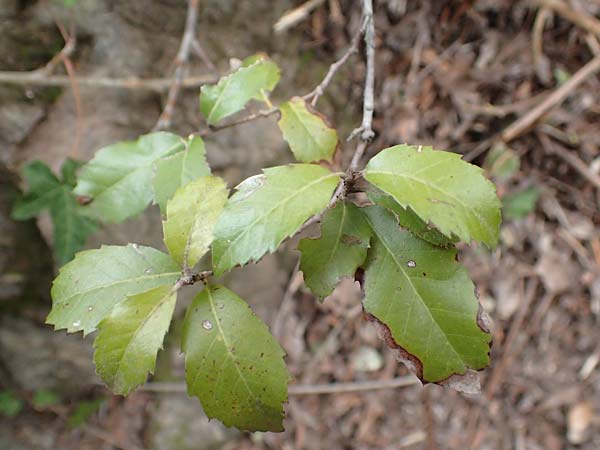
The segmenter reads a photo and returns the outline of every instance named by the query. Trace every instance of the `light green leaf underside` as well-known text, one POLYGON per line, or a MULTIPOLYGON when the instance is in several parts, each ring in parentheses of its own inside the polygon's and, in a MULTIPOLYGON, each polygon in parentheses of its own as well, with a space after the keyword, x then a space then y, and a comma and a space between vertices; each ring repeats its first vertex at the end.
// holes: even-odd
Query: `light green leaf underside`
POLYGON ((110 313, 114 306, 123 300, 126 296, 140 293, 161 285, 173 285, 180 275, 180 269, 170 256, 152 248, 130 244, 126 246, 103 246, 99 249, 84 251, 77 254, 74 260, 63 266, 53 284, 51 292, 53 303, 52 309, 45 322, 54 325, 56 330, 65 329, 69 332, 83 331, 85 335, 95 330, 98 323, 110 313))
POLYGON ((193 301, 188 309, 184 323, 182 348, 185 354, 186 379, 189 393, 199 398, 208 417, 220 419, 225 425, 253 431, 282 431, 283 404, 287 399, 287 385, 289 377, 283 358, 285 354, 264 323, 257 317, 240 297, 222 286, 207 286, 193 301))
POLYGON ((403 207, 409 206, 426 223, 430 222, 447 237, 452 238, 452 233, 468 243, 473 239, 492 247, 497 244, 501 218, 500 213, 500 203, 496 195, 494 185, 484 177, 480 168, 461 160, 460 155, 448 152, 436 151, 429 147, 417 147, 405 145, 398 145, 384 150, 370 160, 365 169, 364 176, 368 181, 391 196, 403 207))
POLYGON ((155 172, 152 182, 154 194, 154 203, 159 205, 162 213, 166 211, 167 201, 172 198, 176 191, 190 182, 204 176, 210 175, 211 171, 207 163, 205 155, 205 148, 203 140, 197 136, 192 136, 186 144, 186 150, 165 158, 161 158, 155 162, 155 172))
POLYGON ((94 343, 95 352, 94 359, 97 371, 101 378, 115 393, 126 395, 137 386, 145 382, 148 374, 154 371, 158 351, 162 348, 164 337, 170 325, 176 301, 177 294, 172 289, 172 285, 159 286, 139 294, 129 296, 124 300, 115 306, 109 316, 100 322, 98 326, 99 331, 94 343))
POLYGON ((101 149, 95 153, 95 157, 81 168, 75 192, 78 195, 91 197, 93 200, 86 208, 90 215, 102 221, 111 223, 120 222, 141 212, 149 205, 153 197, 152 179, 154 162, 161 158, 180 152, 185 148, 185 142, 180 137, 170 133, 158 132, 143 136, 135 141, 120 142, 101 149))
POLYGON ((365 310, 387 326, 395 343, 418 359, 422 365, 422 380, 429 382, 439 382, 454 374, 465 374, 467 367, 476 370, 486 367, 489 363, 489 345, 491 337, 479 327, 477 320, 479 306, 474 294, 474 287, 465 269, 455 261, 456 250, 452 249, 441 249, 415 237, 409 232, 400 230, 393 214, 382 208, 373 206, 362 209, 374 235, 365 265, 363 306, 365 310))
POLYGON ((367 193, 369 199, 374 203, 388 209, 396 215, 400 225, 422 239, 436 246, 448 247, 459 240, 458 238, 450 239, 433 227, 425 223, 410 207, 404 208, 392 197, 375 188, 371 188, 367 193))
POLYGON ((320 238, 302 239, 297 247, 301 254, 300 270, 304 273, 305 283, 317 297, 321 300, 331 294, 335 287, 343 277, 353 277, 358 267, 362 265, 366 257, 371 231, 358 207, 348 202, 339 202, 336 207, 326 212, 322 221, 320 238))
POLYGON ((237 192, 229 199, 215 229, 215 238, 212 249, 213 269, 217 276, 236 266, 260 259, 265 253, 275 251, 285 238, 295 233, 306 220, 326 207, 339 180, 339 175, 331 172, 317 165, 303 164, 296 164, 265 169, 264 175, 251 177, 239 186, 237 192))
POLYGON ((73 180, 75 170, 78 164, 74 160, 68 159, 63 165, 61 171, 63 178, 62 184, 52 172, 49 167, 39 161, 35 161, 27 165, 23 170, 23 174, 28 183, 29 191, 22 197, 17 200, 12 212, 12 217, 17 220, 24 220, 34 217, 46 209, 50 209, 50 213, 53 224, 54 244, 54 249, 58 263, 62 265, 72 259, 74 254, 83 247, 88 236, 92 234, 97 228, 96 224, 90 219, 81 214, 81 207, 76 201, 70 184, 73 180))
POLYGON ((302 98, 296 97, 280 105, 281 117, 278 124, 284 138, 288 143, 296 159, 299 161, 307 163, 322 160, 331 161, 338 144, 338 138, 336 130, 328 125, 322 117, 310 109, 309 105, 302 98))
POLYGON ((225 182, 221 178, 212 176, 207 176, 194 181, 179 189, 167 205, 167 220, 163 222, 163 227, 165 243, 173 259, 182 266, 187 254, 187 263, 190 268, 196 265, 204 254, 208 251, 213 240, 213 230, 227 200, 228 193, 225 182))
POLYGON ((262 55, 249 65, 241 67, 229 75, 221 78, 216 85, 206 85, 201 88, 200 101, 200 109, 207 121, 211 125, 230 115, 242 110, 251 99, 260 99, 263 91, 272 91, 280 79, 280 71, 276 64, 262 55))

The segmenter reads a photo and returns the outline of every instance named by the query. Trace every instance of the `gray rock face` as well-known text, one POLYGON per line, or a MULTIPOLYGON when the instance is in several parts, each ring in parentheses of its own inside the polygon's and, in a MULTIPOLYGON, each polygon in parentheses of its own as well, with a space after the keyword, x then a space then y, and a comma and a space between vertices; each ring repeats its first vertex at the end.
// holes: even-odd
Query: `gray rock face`
POLYGON ((157 400, 153 409, 147 439, 150 449, 155 450, 205 450, 221 448, 221 445, 239 434, 236 430, 226 428, 217 421, 209 421, 202 409, 198 400, 188 398, 184 395, 172 394, 163 394, 157 400))
POLYGON ((50 327, 37 325, 27 320, 5 316, 0 319, 0 361, 8 372, 11 380, 27 391, 34 391, 43 389, 54 391, 65 397, 72 397, 87 390, 100 381, 95 374, 92 358, 93 352, 90 339, 84 340, 79 336, 68 336, 63 332, 54 332, 50 327))

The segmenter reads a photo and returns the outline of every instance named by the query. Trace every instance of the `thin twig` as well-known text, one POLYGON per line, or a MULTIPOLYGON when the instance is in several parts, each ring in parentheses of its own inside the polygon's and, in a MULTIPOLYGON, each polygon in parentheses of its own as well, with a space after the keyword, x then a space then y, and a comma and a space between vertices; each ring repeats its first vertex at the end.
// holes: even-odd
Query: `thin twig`
POLYGON ((351 56, 357 52, 360 40, 366 26, 366 22, 361 25, 361 27, 352 39, 350 45, 339 59, 331 65, 326 75, 323 79, 320 84, 315 87, 311 92, 303 96, 306 101, 311 100, 311 105, 314 107, 335 75, 351 56))
POLYGON ((207 67, 212 73, 218 74, 218 70, 217 68, 209 57, 197 38, 192 39, 192 49, 194 52, 207 67))
POLYGON ((62 50, 51 58, 51 60, 42 68, 36 70, 36 72, 43 76, 47 76, 52 74, 52 73, 58 65, 58 64, 62 62, 64 58, 70 57, 74 50, 76 45, 76 37, 74 34, 68 36, 65 42, 65 44, 62 50))
MULTIPOLYGON (((375 380, 319 384, 293 384, 289 386, 288 393, 293 396, 306 395, 337 394, 371 391, 375 390, 390 389, 419 385, 420 381, 414 375, 409 375, 386 380, 375 380)), ((185 383, 179 382, 148 382, 139 389, 147 392, 170 393, 187 393, 187 387, 185 383)))
POLYGON ((518 119, 502 132, 501 138, 504 142, 508 142, 520 136, 528 130, 543 116, 551 109, 555 106, 563 102, 579 85, 589 77, 600 71, 600 56, 596 56, 581 68, 567 81, 546 98, 538 105, 523 116, 518 119))
POLYGON ((557 13, 578 26, 585 29, 590 32, 600 36, 600 21, 594 17, 586 13, 574 10, 561 0, 537 0, 537 2, 541 7, 545 7, 553 10, 557 13))
POLYGON ((275 33, 280 33, 286 30, 307 18, 312 11, 323 4, 325 0, 310 0, 291 10, 285 12, 281 18, 276 22, 273 28, 275 33))
MULTIPOLYGON (((169 90, 173 82, 173 78, 139 78, 135 77, 123 78, 97 77, 91 76, 87 77, 83 76, 79 76, 74 78, 80 86, 100 88, 108 88, 146 90, 158 92, 163 92, 169 90)), ((33 71, 0 71, 0 83, 20 85, 48 86, 65 87, 70 85, 71 81, 69 77, 65 75, 59 75, 47 76, 38 69, 33 71)), ((218 78, 213 75, 202 75, 184 78, 180 84, 181 88, 195 88, 218 81, 218 78)))
POLYGON ((268 117, 274 114, 279 112, 279 108, 272 108, 267 110, 262 110, 225 123, 217 125, 213 125, 208 128, 197 133, 199 136, 204 137, 214 132, 249 122, 253 121, 260 118, 268 117))
POLYGON ((600 176, 592 171, 583 160, 582 160, 574 153, 555 143, 545 134, 540 132, 538 136, 543 145, 544 150, 550 153, 558 156, 576 170, 590 182, 600 191, 600 176))
POLYGON ((175 69, 173 82, 170 88, 164 109, 153 129, 154 130, 160 130, 170 126, 171 120, 180 90, 186 64, 188 60, 191 47, 194 40, 196 23, 198 14, 198 0, 188 0, 188 5, 186 21, 184 32, 179 50, 175 62, 175 69))
POLYGON ((374 138, 375 134, 372 129, 372 123, 374 108, 374 88, 375 66, 375 30, 373 14, 372 0, 363 0, 363 12, 365 19, 365 28, 364 37, 366 50, 367 70, 365 80, 364 96, 363 101, 363 117, 361 126, 352 132, 349 139, 359 136, 362 141, 369 142, 374 138))

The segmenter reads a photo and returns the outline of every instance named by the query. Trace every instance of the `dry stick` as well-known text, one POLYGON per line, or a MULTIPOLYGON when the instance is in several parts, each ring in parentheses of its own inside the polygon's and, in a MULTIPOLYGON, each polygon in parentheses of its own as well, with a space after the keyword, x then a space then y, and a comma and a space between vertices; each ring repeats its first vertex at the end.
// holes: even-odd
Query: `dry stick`
MULTIPOLYGON (((349 140, 358 135, 362 141, 368 142, 372 140, 374 136, 372 128, 372 123, 374 107, 374 85, 375 69, 374 65, 375 53, 375 28, 374 24, 372 0, 363 0, 363 12, 365 19, 365 26, 364 37, 366 49, 367 71, 365 79, 365 83, 363 103, 363 117, 361 126, 353 131, 350 136, 349 140)), ((353 170, 356 170, 356 164, 349 167, 353 170)))
POLYGON ((170 88, 164 109, 153 129, 154 130, 160 130, 170 126, 172 116, 179 94, 184 72, 185 66, 188 60, 191 47, 194 40, 196 23, 198 14, 198 0, 188 0, 188 5, 186 21, 184 32, 179 50, 175 62, 176 67, 172 84, 170 88))
MULTIPOLYGON (((290 385, 288 389, 288 393, 293 396, 306 395, 337 394, 371 391, 375 390, 390 389, 420 385, 421 383, 414 375, 409 375, 386 380, 375 380, 351 382, 330 383, 322 384, 304 384, 290 385)), ((139 389, 147 392, 170 393, 187 393, 187 387, 185 383, 175 382, 148 382, 139 389)))
MULTIPOLYGON (((79 76, 74 78, 80 86, 100 88, 108 88, 140 90, 146 90, 158 92, 163 92, 169 90, 173 83, 173 78, 139 78, 135 77, 123 78, 97 77, 92 76, 86 77, 79 76)), ((71 85, 70 77, 63 75, 46 76, 38 70, 29 72, 17 71, 0 71, 0 83, 20 85, 49 86, 65 87, 71 85)), ((214 83, 219 79, 212 75, 201 75, 192 77, 184 78, 179 85, 184 88, 196 88, 208 83, 214 83)))
POLYGON ((590 32, 600 36, 600 21, 594 17, 586 13, 577 11, 573 9, 561 0, 537 0, 537 2, 540 6, 548 8, 553 10, 568 20, 580 27, 585 29, 590 32))
POLYGON ((310 12, 323 4, 325 0, 310 0, 291 10, 285 12, 281 18, 276 22, 273 28, 276 33, 280 33, 295 25, 309 16, 310 12))
POLYGON ((570 165, 589 181, 600 191, 600 176, 592 171, 585 162, 580 159, 574 152, 570 152, 560 145, 556 144, 545 134, 540 132, 538 136, 543 145, 543 149, 558 156, 570 165))
POLYGON ((518 137, 527 131, 544 115, 552 108, 561 103, 585 80, 600 70, 600 56, 596 56, 575 73, 570 79, 557 89, 536 107, 531 110, 525 115, 518 119, 502 132, 501 137, 504 142, 508 142, 518 137))

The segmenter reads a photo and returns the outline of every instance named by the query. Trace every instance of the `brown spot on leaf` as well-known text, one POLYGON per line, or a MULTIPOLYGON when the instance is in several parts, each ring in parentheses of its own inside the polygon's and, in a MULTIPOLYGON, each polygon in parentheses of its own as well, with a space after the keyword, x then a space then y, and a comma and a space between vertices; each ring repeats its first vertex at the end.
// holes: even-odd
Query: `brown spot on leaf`
POLYGON ((341 242, 345 245, 351 246, 356 245, 360 245, 363 241, 358 237, 350 235, 344 234, 342 237, 341 242))

